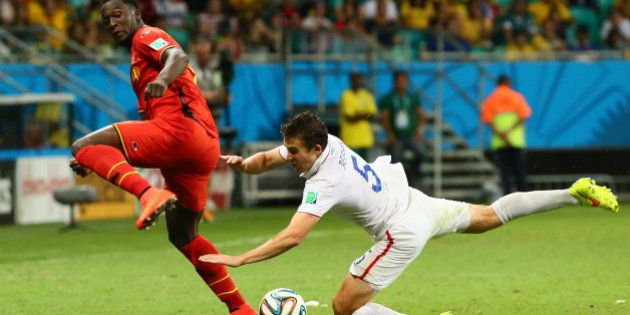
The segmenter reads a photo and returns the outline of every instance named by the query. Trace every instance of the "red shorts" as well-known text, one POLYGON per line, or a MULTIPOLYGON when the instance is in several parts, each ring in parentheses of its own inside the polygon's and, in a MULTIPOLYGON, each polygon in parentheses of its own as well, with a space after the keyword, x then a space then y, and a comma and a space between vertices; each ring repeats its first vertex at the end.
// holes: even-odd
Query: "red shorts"
POLYGON ((133 121, 117 123, 113 125, 120 137, 124 150, 124 154, 131 165, 146 168, 159 168, 165 180, 167 189, 175 193, 181 206, 196 211, 201 211, 206 207, 207 183, 211 172, 216 166, 219 159, 220 149, 219 140, 209 135, 194 119, 183 116, 172 116, 145 121, 133 121))

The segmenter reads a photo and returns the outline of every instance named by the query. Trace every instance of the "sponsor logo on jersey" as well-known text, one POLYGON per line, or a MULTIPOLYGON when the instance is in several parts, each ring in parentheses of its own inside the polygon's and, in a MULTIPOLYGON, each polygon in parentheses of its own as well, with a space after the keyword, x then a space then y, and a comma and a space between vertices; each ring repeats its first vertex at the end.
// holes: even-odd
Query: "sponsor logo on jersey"
POLYGON ((151 47, 151 48, 157 51, 167 46, 168 42, 162 38, 160 38, 162 37, 158 38, 148 45, 151 47))
POLYGON ((309 191, 306 196, 305 203, 306 204, 316 204, 317 199, 318 195, 318 193, 313 191, 309 191))

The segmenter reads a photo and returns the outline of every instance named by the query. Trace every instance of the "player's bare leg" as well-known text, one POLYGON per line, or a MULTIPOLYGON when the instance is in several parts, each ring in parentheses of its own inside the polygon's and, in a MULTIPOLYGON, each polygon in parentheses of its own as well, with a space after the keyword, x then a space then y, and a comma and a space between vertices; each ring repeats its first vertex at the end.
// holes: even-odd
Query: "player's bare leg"
POLYGON ((124 148, 117 130, 112 126, 108 126, 82 137, 73 143, 71 149, 75 159, 70 160, 70 166, 78 175, 85 176, 94 171, 100 176, 139 198, 142 205, 142 212, 136 224, 137 229, 146 229, 154 224, 158 216, 163 212, 173 207, 176 199, 172 192, 152 187, 128 162, 124 154, 124 148))
POLYGON ((335 315, 341 315, 345 314, 349 315, 367 303, 375 296, 376 292, 368 283, 349 273, 346 277, 344 281, 333 299, 332 305, 335 315))
POLYGON ((404 315, 379 304, 370 302, 370 301, 377 293, 368 283, 351 274, 348 274, 333 300, 333 306, 334 314, 339 315, 396 315, 404 315))

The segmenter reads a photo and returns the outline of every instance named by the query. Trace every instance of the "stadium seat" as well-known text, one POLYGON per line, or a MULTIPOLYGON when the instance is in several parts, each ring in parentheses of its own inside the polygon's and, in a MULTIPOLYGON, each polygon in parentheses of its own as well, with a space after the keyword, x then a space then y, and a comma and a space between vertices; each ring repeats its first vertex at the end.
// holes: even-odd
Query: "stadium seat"
POLYGON ((599 17, 601 21, 603 21, 607 18, 611 8, 613 7, 615 0, 597 0, 597 1, 600 11, 599 17))
POLYGON ((79 186, 74 186, 62 188, 58 189, 53 192, 53 196, 56 201, 62 204, 66 205, 70 205, 70 218, 69 222, 67 226, 61 229, 62 233, 78 227, 75 216, 75 204, 89 203, 97 200, 97 193, 95 188, 91 186, 87 185, 77 185, 79 186))
POLYGON ((578 25, 582 24, 588 26, 589 32, 589 36, 591 43, 595 44, 599 44, 599 19, 596 14, 590 9, 582 7, 571 7, 570 10, 572 16, 578 25))

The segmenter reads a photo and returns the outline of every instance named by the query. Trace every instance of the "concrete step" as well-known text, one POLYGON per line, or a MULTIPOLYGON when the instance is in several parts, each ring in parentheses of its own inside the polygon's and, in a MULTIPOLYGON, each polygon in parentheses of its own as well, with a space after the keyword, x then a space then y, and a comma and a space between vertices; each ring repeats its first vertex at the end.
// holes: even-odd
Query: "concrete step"
MULTIPOLYGON (((469 176, 464 176, 460 175, 456 176, 444 176, 442 179, 442 186, 446 188, 449 186, 479 186, 486 182, 491 182, 496 183, 500 180, 498 176, 494 175, 481 175, 473 174, 469 176)), ((431 177, 422 180, 422 185, 425 187, 434 187, 434 179, 431 177)))
MULTIPOLYGON (((442 171, 446 173, 452 172, 477 173, 482 172, 486 172, 491 174, 495 174, 495 169, 493 165, 489 163, 484 161, 465 162, 454 162, 443 162, 441 165, 442 171)), ((435 165, 434 163, 423 163, 421 167, 424 173, 432 173, 434 169, 435 165)))

